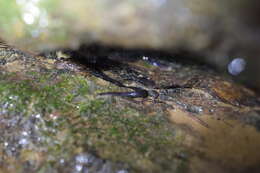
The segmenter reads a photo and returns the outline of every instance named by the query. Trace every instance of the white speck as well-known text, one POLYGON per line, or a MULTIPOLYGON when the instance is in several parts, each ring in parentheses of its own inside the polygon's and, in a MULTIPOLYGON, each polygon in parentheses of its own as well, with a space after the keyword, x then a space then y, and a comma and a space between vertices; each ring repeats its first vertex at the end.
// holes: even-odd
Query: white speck
POLYGON ((19 140, 18 144, 22 145, 26 145, 30 142, 25 138, 23 138, 19 140))
POLYGON ((40 118, 42 116, 40 114, 36 114, 35 117, 36 118, 40 118))
POLYGON ((149 58, 150 57, 143 56, 142 59, 144 60, 148 60, 149 58))
POLYGON ((196 107, 197 112, 202 112, 204 110, 200 107, 196 107))
POLYGON ((64 159, 60 159, 59 163, 60 162, 62 164, 66 161, 64 159))
POLYGON ((40 10, 37 5, 33 2, 29 2, 25 4, 24 7, 24 11, 30 13, 32 16, 37 17, 40 15, 40 10))
POLYGON ((82 170, 83 166, 78 164, 75 166, 76 171, 80 172, 82 170))
POLYGON ((89 162, 89 157, 85 154, 81 154, 77 156, 76 155, 76 159, 75 157, 77 163, 85 164, 89 162))
POLYGON ((23 19, 26 24, 30 25, 34 23, 35 19, 35 17, 30 13, 24 13, 23 15, 23 19))
POLYGON ((8 142, 4 142, 4 146, 7 147, 9 145, 8 142))
POLYGON ((36 125, 34 126, 35 130, 38 130, 40 128, 36 125))
POLYGON ((18 3, 16 4, 20 4, 21 6, 22 13, 22 17, 25 23, 29 25, 31 25, 35 23, 35 22, 39 17, 41 13, 41 12, 37 4, 39 2, 35 0, 28 0, 24 2, 25 1, 20 0, 16 2, 18 3))
POLYGON ((8 97, 10 98, 9 99, 13 100, 17 100, 18 98, 18 96, 13 95, 15 96, 12 95, 8 97))
POLYGON ((58 117, 54 114, 50 114, 50 118, 53 118, 51 119, 56 120, 58 117))
POLYGON ((234 59, 229 63, 228 68, 229 73, 233 75, 237 75, 241 73, 243 71, 244 71, 246 65, 246 61, 242 58, 236 58, 234 59))
POLYGON ((157 62, 152 62, 152 65, 157 67, 160 66, 157 62))
POLYGON ((23 136, 28 136, 28 132, 24 131, 22 133, 23 136))

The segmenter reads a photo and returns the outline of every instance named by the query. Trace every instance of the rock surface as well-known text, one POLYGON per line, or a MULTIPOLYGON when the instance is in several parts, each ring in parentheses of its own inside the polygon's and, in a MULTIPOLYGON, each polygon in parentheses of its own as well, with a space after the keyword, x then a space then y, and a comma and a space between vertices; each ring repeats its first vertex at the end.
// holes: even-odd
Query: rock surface
POLYGON ((259 97, 252 91, 218 75, 207 67, 180 61, 173 61, 169 55, 158 52, 145 52, 137 50, 124 50, 110 47, 84 46, 77 50, 63 50, 51 52, 44 52, 40 55, 24 52, 3 44, 0 48, 0 67, 1 71, 0 80, 0 136, 1 161, 0 172, 122 172, 205 172, 209 169, 213 172, 259 172, 260 155, 258 151, 260 143, 260 108, 259 97), (148 96, 141 98, 116 97, 112 95, 119 92, 128 93, 133 93, 141 90, 148 92, 148 96), (99 93, 110 92, 102 97, 99 93), (126 62, 121 62, 122 57, 126 62))

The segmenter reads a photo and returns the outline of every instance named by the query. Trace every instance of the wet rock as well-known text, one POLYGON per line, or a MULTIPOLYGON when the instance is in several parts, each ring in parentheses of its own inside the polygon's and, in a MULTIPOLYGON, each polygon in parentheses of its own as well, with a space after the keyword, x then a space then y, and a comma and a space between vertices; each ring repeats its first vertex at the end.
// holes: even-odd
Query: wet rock
POLYGON ((88 66, 71 61, 65 58, 66 53, 57 52, 45 57, 23 52, 11 47, 0 48, 0 58, 7 62, 1 66, 0 85, 0 129, 1 171, 6 172, 115 172, 123 173, 132 172, 165 172, 180 171, 188 169, 186 160, 178 157, 181 155, 187 155, 188 152, 181 144, 183 134, 170 123, 161 113, 156 116, 146 116, 143 112, 119 103, 117 99, 109 97, 99 97, 98 93, 103 92, 108 89, 116 89, 118 88, 93 76, 88 66))
POLYGON ((209 168, 214 172, 244 172, 248 170, 259 170, 258 164, 260 159, 260 154, 256 152, 260 143, 259 121, 260 113, 259 98, 254 92, 223 77, 218 75, 207 67, 185 62, 173 61, 170 55, 164 55, 157 52, 144 52, 137 50, 130 51, 106 47, 95 46, 82 47, 77 50, 60 50, 52 52, 43 52, 40 56, 7 46, 2 46, 0 50, 0 60, 6 62, 1 65, 0 86, 0 128, 1 136, 0 141, 2 172, 9 172, 132 172, 206 172, 209 168), (144 98, 137 98, 117 97, 111 94, 101 96, 100 93, 110 92, 111 93, 138 92, 147 90, 148 96, 144 98), (121 62, 122 58, 128 61, 121 62))

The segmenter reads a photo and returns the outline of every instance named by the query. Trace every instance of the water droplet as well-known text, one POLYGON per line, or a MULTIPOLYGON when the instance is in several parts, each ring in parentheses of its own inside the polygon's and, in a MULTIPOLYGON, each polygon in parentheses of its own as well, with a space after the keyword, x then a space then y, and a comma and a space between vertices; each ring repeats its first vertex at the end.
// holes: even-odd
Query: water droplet
POLYGON ((25 23, 29 25, 31 25, 35 23, 36 23, 37 19, 38 21, 41 13, 40 9, 38 5, 38 1, 40 0, 18 0, 16 1, 21 7, 22 17, 25 23))
POLYGON ((60 159, 59 163, 60 162, 62 164, 66 161, 64 159, 60 159))
POLYGON ((243 71, 244 71, 246 65, 246 61, 242 58, 236 58, 232 60, 228 65, 228 69, 229 73, 233 75, 237 75, 241 73, 243 71))
POLYGON ((36 118, 40 118, 42 116, 40 114, 36 114, 35 117, 36 118))
POLYGON ((28 132, 24 131, 22 133, 23 136, 28 136, 28 132))
POLYGON ((23 146, 27 145, 28 143, 29 145, 29 141, 25 138, 21 138, 18 143, 19 144, 23 146))
POLYGON ((90 159, 88 155, 86 154, 81 154, 77 155, 75 159, 77 163, 84 164, 91 162, 90 161, 90 159))
POLYGON ((148 57, 144 56, 141 58, 146 61, 149 59, 148 57))
POLYGON ((26 24, 30 25, 34 23, 35 19, 35 17, 30 13, 24 13, 23 15, 23 19, 26 24))
POLYGON ((80 172, 82 170, 83 166, 79 164, 78 163, 75 167, 76 171, 80 172))
POLYGON ((50 114, 50 118, 54 120, 55 120, 59 117, 58 116, 54 114, 50 114))
POLYGON ((17 100, 18 98, 18 96, 12 95, 8 97, 10 98, 9 99, 13 100, 17 100))

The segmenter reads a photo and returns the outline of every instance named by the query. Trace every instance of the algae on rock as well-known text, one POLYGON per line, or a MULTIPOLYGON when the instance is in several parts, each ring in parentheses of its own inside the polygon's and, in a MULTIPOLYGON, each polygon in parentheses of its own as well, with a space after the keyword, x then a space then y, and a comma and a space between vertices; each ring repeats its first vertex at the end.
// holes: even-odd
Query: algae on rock
POLYGON ((96 94, 114 86, 107 83, 100 85, 100 81, 95 78, 82 76, 82 74, 57 67, 58 59, 51 59, 30 55, 13 48, 1 48, 0 59, 2 61, 0 79, 0 106, 1 158, 1 171, 16 172, 67 172, 73 171, 80 172, 87 169, 91 171, 112 172, 122 171, 129 172, 163 172, 181 171, 186 169, 186 161, 178 158, 178 155, 186 155, 185 149, 180 145, 184 138, 183 134, 176 130, 166 118, 160 115, 148 116, 132 108, 118 104, 116 99, 107 97, 98 97, 96 94))

